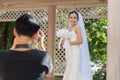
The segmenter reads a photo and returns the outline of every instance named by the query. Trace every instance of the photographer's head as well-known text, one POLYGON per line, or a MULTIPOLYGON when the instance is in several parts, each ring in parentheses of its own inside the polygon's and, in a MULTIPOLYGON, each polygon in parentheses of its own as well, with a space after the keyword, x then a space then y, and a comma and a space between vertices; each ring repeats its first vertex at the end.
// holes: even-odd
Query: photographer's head
POLYGON ((16 20, 15 25, 15 29, 17 33, 18 36, 23 36, 21 35, 26 36, 31 38, 32 37, 33 37, 34 34, 37 33, 40 28, 40 23, 38 19, 29 14, 25 14, 21 16, 16 20))

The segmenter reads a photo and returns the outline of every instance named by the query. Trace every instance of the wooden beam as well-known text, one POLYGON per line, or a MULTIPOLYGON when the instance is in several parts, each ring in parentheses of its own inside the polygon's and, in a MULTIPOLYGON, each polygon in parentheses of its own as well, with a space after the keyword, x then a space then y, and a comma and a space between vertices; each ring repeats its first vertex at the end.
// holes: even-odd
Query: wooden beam
MULTIPOLYGON (((55 28, 56 14, 56 7, 54 6, 50 7, 48 7, 48 31, 47 36, 48 34, 47 47, 47 51, 51 54, 52 58, 53 66, 54 66, 54 55, 55 51, 54 53, 55 45, 55 34, 56 28, 55 28)), ((54 67, 53 69, 53 70, 51 74, 50 74, 46 76, 53 79, 50 80, 53 80, 54 76, 54 67)))
POLYGON ((100 0, 50 0, 52 1, 48 0, 44 0, 46 1, 41 0, 37 1, 35 0, 34 2, 33 0, 28 2, 26 1, 27 2, 23 1, 19 0, 21 1, 16 0, 18 1, 16 2, 12 2, 14 1, 8 2, 10 1, 6 2, 3 2, 5 3, 1 2, 2 6, 1 4, 0 7, 4 8, 3 7, 3 6, 7 9, 11 9, 26 8, 32 8, 41 7, 56 6, 63 6, 78 5, 86 5, 101 4, 107 4, 107 2, 103 2, 100 0))

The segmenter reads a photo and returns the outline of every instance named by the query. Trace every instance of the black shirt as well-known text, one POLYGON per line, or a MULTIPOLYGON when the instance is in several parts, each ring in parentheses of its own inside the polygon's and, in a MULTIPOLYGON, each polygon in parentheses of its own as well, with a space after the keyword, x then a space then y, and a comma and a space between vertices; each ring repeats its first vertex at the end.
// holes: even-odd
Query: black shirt
POLYGON ((45 73, 46 75, 49 71, 51 67, 50 65, 51 63, 51 59, 49 54, 45 51, 41 51, 34 49, 26 51, 20 51, 8 50, 0 51, 0 72, 2 76, 3 80, 44 80, 45 73))

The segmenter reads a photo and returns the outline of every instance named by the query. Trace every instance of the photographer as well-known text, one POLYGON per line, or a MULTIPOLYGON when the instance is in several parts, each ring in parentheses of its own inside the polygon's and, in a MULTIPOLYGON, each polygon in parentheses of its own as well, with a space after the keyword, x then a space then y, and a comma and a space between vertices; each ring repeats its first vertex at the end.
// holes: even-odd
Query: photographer
POLYGON ((1 50, 0 53, 0 72, 2 76, 3 80, 44 80, 46 74, 50 72, 52 67, 51 65, 52 63, 51 58, 49 54, 45 49, 43 41, 44 41, 44 34, 40 28, 40 24, 38 20, 36 18, 29 14, 24 14, 17 19, 15 23, 15 27, 13 31, 15 37, 14 40, 13 44, 10 50, 1 50), (34 49, 32 48, 32 44, 33 44, 35 40, 39 40, 39 46, 38 46, 40 50, 34 49))

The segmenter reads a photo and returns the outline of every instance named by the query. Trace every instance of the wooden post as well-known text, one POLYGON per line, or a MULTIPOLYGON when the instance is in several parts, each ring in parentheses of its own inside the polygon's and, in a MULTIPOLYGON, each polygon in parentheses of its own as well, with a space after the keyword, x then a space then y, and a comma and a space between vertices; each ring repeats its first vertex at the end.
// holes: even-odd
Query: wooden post
POLYGON ((53 80, 54 76, 54 50, 55 46, 54 48, 55 44, 55 29, 56 31, 55 27, 56 15, 56 7, 55 6, 52 6, 48 7, 48 31, 47 35, 48 35, 47 47, 47 51, 51 54, 52 58, 53 66, 53 70, 51 74, 47 75, 48 78, 53 78, 50 80, 53 80))
POLYGON ((108 38, 107 53, 107 80, 120 80, 120 8, 119 10, 120 6, 120 0, 108 0, 108 38))

